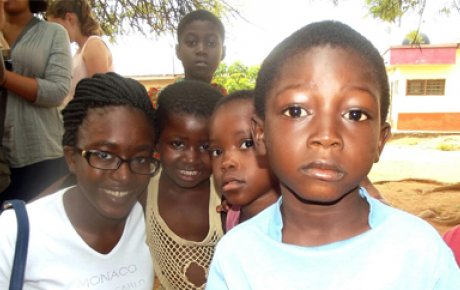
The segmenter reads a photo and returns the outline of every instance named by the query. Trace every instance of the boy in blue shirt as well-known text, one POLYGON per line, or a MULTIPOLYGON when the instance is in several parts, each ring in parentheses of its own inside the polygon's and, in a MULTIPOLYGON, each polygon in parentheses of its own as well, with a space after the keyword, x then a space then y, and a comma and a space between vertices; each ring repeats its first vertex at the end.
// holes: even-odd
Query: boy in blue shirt
POLYGON ((256 115, 253 119, 252 131, 259 154, 266 155, 272 170, 280 182, 282 196, 279 201, 248 221, 231 230, 218 244, 211 266, 206 289, 374 289, 460 289, 460 271, 455 262, 453 255, 434 228, 419 218, 384 204, 369 195, 359 184, 377 161, 390 134, 390 125, 385 122, 389 105, 389 88, 384 62, 376 48, 364 37, 346 25, 331 20, 305 26, 281 42, 264 61, 258 76, 255 92, 256 115))

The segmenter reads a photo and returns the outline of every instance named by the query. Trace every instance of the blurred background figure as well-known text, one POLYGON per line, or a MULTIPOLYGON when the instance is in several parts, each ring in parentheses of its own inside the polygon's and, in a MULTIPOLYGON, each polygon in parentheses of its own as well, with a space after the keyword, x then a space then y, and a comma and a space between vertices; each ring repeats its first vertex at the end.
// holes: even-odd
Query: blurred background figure
POLYGON ((46 14, 48 22, 54 22, 62 25, 67 31, 71 42, 77 44, 78 49, 73 57, 72 74, 72 83, 70 93, 62 105, 63 108, 73 97, 76 85, 83 78, 91 77, 96 73, 103 73, 113 71, 112 53, 107 45, 101 38, 102 31, 98 22, 92 13, 91 8, 87 0, 54 0, 49 2, 48 8, 46 14))
POLYGON ((69 93, 71 77, 71 57, 69 39, 65 30, 59 25, 45 22, 34 16, 34 13, 45 11, 48 3, 44 0, 9 0, 4 2, 5 22, 2 31, 4 37, 10 49, 11 71, 5 70, 1 67, 1 87, 7 91, 6 109, 2 142, 5 155, 11 171, 11 184, 0 196, 0 202, 7 199, 16 198, 27 201, 31 199, 49 185, 68 172, 63 156, 61 141, 63 132, 63 125, 59 107, 69 93))

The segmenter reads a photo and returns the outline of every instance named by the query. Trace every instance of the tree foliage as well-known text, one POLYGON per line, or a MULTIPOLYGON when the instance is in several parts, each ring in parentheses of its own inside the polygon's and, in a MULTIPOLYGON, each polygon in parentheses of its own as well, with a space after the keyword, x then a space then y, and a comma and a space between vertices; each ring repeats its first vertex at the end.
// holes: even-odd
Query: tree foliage
POLYGON ((420 15, 422 15, 426 4, 426 0, 366 0, 366 4, 368 7, 371 14, 375 18, 379 18, 384 21, 390 22, 394 22, 404 15, 407 11, 411 10, 415 10, 420 15))
MULTIPOLYGON (((371 15, 375 18, 380 19, 387 22, 399 22, 402 17, 409 11, 414 12, 421 16, 423 15, 426 6, 427 0, 364 0, 364 1, 368 8, 371 15)), ((439 12, 442 13, 449 14, 453 12, 460 13, 460 0, 433 0, 436 1, 440 1, 442 4, 439 12)), ((341 0, 331 0, 335 5, 339 5, 341 0)))
POLYGON ((229 94, 237 90, 250 89, 254 89, 257 76, 260 66, 247 66, 239 62, 234 62, 233 64, 229 65, 222 63, 219 66, 214 75, 214 79, 213 81, 222 86, 225 87, 229 94))
POLYGON ((414 45, 425 44, 429 44, 430 42, 427 36, 419 31, 418 30, 414 30, 410 32, 409 32, 405 37, 402 44, 405 45, 414 45))
POLYGON ((133 32, 137 32, 146 35, 152 33, 158 35, 168 31, 175 31, 179 21, 184 15, 191 11, 198 9, 205 9, 210 11, 221 17, 229 17, 239 15, 238 11, 224 0, 88 0, 96 17, 99 21, 104 33, 113 39, 118 35, 124 35, 133 32))

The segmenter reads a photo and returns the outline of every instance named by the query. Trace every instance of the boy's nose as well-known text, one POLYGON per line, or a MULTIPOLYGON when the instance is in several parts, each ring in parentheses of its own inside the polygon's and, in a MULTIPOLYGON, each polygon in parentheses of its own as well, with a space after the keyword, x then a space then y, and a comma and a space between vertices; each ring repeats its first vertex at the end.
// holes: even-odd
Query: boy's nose
POLYGON ((201 54, 207 53, 206 52, 206 47, 205 43, 200 41, 200 43, 199 41, 196 47, 196 53, 201 54))
POLYGON ((307 142, 307 146, 312 147, 335 148, 342 148, 343 142, 340 136, 339 132, 340 130, 338 122, 334 120, 328 120, 324 118, 318 118, 311 124, 314 126, 310 126, 306 129, 311 131, 310 137, 307 142))

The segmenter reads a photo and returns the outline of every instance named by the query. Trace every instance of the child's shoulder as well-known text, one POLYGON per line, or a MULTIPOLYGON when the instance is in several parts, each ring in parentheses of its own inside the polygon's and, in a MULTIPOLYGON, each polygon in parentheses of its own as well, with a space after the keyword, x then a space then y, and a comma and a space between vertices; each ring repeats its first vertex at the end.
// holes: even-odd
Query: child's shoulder
POLYGON ((372 235, 376 240, 388 243, 397 243, 400 248, 416 249, 417 248, 422 251, 430 249, 433 249, 434 245, 442 245, 442 237, 434 227, 426 221, 419 217, 410 213, 397 208, 394 208, 379 201, 375 204, 371 204, 371 210, 369 219, 372 235))

